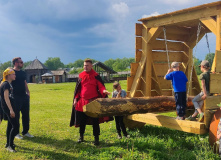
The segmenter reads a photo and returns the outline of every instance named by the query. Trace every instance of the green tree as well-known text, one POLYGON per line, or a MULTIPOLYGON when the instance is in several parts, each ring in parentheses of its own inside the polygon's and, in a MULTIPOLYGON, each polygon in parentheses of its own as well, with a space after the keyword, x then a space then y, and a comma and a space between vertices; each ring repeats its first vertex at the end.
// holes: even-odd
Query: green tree
POLYGON ((113 69, 113 64, 117 61, 113 59, 108 59, 110 60, 106 60, 104 63, 105 65, 112 69, 113 69))
POLYGON ((198 59, 194 57, 193 59, 194 61, 194 66, 197 74, 198 76, 201 72, 199 65, 200 65, 201 61, 198 59))
POLYGON ((7 61, 9 62, 1 63, 0 64, 0 77, 4 76, 3 75, 4 70, 8 68, 8 67, 12 67, 12 65, 11 61, 7 61))
POLYGON ((57 70, 59 68, 64 68, 64 65, 61 61, 59 57, 56 57, 52 58, 54 57, 49 57, 48 60, 43 64, 47 67, 49 68, 47 69, 53 70, 57 70))
POLYGON ((206 61, 207 59, 212 67, 213 60, 215 55, 215 54, 216 53, 208 53, 205 58, 206 61))

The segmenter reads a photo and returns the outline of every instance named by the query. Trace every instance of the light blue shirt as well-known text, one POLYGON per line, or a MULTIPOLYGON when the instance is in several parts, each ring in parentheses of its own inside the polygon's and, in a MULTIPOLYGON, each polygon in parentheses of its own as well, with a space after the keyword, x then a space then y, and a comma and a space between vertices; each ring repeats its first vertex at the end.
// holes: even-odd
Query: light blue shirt
MULTIPOLYGON (((121 97, 124 98, 126 97, 126 91, 122 89, 121 92, 121 97)), ((112 94, 112 98, 116 98, 118 93, 119 93, 116 89, 112 94)))

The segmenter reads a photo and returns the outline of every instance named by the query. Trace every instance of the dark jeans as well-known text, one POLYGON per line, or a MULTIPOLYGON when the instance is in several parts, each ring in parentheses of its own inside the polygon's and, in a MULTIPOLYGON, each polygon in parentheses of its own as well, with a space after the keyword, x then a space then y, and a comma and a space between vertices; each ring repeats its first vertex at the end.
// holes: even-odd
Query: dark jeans
POLYGON ((186 92, 175 92, 175 96, 176 106, 177 113, 179 117, 184 117, 185 113, 186 105, 186 92))
MULTIPOLYGON (((22 114, 22 121, 23 129, 22 133, 23 135, 27 133, 29 130, 30 115, 29 111, 30 113, 30 106, 29 104, 30 100, 28 95, 18 96, 19 95, 14 95, 15 100, 15 104, 17 112, 17 120, 19 124, 19 127, 20 129, 20 123, 19 123, 20 117, 20 111, 22 114)), ((18 132, 17 134, 19 133, 19 129, 18 132)))
POLYGON ((14 143, 14 139, 19 130, 19 124, 17 120, 17 117, 16 112, 14 109, 15 114, 15 118, 11 118, 10 116, 10 112, 8 108, 3 108, 3 110, 6 115, 8 119, 8 123, 6 132, 7 138, 7 144, 12 147, 14 143))
POLYGON ((88 119, 90 118, 91 122, 92 120, 93 130, 93 135, 95 136, 99 136, 100 134, 100 133, 99 118, 95 118, 89 117, 85 114, 82 112, 81 111, 81 116, 82 116, 80 124, 80 135, 83 135, 85 132, 86 124, 88 119))
POLYGON ((123 120, 124 117, 122 116, 115 116, 116 130, 117 128, 118 135, 121 135, 121 130, 123 132, 124 136, 127 136, 127 134, 125 126, 123 120))

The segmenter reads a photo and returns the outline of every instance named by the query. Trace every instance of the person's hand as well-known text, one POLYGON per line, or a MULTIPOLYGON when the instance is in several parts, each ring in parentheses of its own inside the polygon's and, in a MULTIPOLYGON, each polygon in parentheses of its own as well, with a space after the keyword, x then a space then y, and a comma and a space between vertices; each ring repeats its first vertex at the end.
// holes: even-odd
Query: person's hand
POLYGON ((112 94, 106 90, 103 90, 103 93, 108 95, 112 94))
POLYGON ((13 110, 10 110, 10 116, 11 118, 15 118, 15 114, 13 110))
POLYGON ((75 107, 76 106, 77 102, 76 98, 75 100, 74 98, 73 107, 75 107))
POLYGON ((30 92, 25 93, 30 97, 30 92))
POLYGON ((204 95, 200 98, 203 100, 205 100, 207 96, 208 95, 204 95))
POLYGON ((221 134, 218 134, 217 137, 218 141, 221 137, 221 134))

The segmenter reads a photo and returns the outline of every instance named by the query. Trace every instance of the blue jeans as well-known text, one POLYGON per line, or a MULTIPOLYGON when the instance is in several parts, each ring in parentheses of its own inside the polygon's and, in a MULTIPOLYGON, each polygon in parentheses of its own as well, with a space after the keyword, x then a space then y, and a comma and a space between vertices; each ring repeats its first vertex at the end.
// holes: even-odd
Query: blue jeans
POLYGON ((183 117, 185 116, 186 102, 186 92, 175 92, 175 96, 174 94, 175 98, 176 106, 177 113, 179 117, 183 117))

